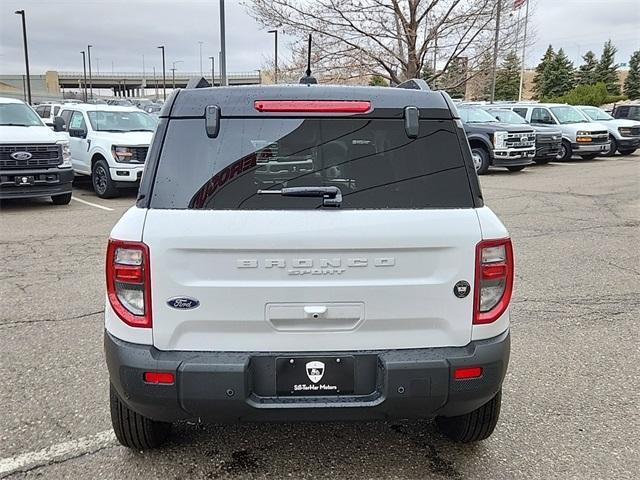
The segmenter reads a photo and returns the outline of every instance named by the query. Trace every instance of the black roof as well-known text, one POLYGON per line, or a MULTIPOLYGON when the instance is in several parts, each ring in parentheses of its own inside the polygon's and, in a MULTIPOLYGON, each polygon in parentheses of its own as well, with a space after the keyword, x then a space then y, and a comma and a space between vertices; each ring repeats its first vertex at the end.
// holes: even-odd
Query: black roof
MULTIPOLYGON (((206 106, 219 105, 222 117, 235 116, 251 116, 255 117, 274 116, 300 116, 300 113, 260 113, 253 107, 256 100, 344 100, 371 101, 372 111, 366 114, 358 114, 358 117, 402 118, 404 106, 418 106, 421 118, 440 119, 450 119, 458 117, 455 107, 446 93, 438 91, 428 91, 403 88, 352 86, 314 85, 261 85, 259 86, 244 86, 186 89, 175 91, 160 115, 173 118, 196 117, 203 117, 206 106)), ((339 117, 346 114, 331 114, 339 117)))

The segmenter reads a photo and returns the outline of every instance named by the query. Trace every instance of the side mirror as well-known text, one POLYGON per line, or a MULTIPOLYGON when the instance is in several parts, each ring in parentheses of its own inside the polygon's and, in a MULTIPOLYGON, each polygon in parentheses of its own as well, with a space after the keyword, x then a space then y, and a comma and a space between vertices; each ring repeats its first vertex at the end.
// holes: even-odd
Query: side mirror
POLYGON ((55 132, 59 132, 64 131, 65 127, 65 122, 63 118, 59 116, 56 116, 53 120, 53 128, 55 132))
POLYGON ((86 130, 82 129, 75 129, 69 128, 68 132, 70 137, 85 138, 86 138, 87 132, 86 130))

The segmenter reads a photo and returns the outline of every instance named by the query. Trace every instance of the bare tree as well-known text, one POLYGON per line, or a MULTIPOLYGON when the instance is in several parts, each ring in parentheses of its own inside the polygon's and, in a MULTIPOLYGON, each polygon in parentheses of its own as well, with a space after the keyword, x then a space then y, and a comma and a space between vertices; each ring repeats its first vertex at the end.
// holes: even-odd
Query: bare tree
MULTIPOLYGON (((431 75, 441 88, 459 86, 476 73, 492 43, 497 0, 253 0, 247 4, 250 14, 266 27, 275 27, 301 39, 313 32, 313 62, 315 71, 335 80, 378 75, 394 83, 421 76, 424 67, 436 65, 431 75), (465 75, 446 75, 453 62, 457 69, 462 62, 466 67, 465 75), (444 85, 438 80, 442 75, 442 80, 454 78, 457 85, 444 85)), ((501 28, 501 50, 505 52, 512 50, 516 40, 516 16, 512 14, 513 2, 503 0, 503 22, 501 28)), ((294 58, 289 67, 294 68, 304 56, 294 47, 294 58)))

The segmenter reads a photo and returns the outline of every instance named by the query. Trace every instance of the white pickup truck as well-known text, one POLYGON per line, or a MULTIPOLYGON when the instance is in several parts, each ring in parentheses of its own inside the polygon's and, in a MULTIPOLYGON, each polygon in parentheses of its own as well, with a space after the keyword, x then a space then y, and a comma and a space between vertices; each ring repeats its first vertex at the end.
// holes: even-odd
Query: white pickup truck
POLYGON ((74 173, 71 167, 68 134, 61 132, 53 132, 43 121, 30 106, 19 100, 8 98, 0 98, 0 199, 39 197, 50 197, 55 205, 65 205, 71 202, 74 173))
POLYGON ((120 188, 138 187, 141 178, 148 149, 157 121, 146 113, 134 107, 128 107, 90 104, 63 105, 60 116, 64 123, 63 127, 54 125, 54 129, 63 129, 69 133, 72 162, 76 175, 90 175, 95 193, 102 198, 112 198, 118 196, 120 188))

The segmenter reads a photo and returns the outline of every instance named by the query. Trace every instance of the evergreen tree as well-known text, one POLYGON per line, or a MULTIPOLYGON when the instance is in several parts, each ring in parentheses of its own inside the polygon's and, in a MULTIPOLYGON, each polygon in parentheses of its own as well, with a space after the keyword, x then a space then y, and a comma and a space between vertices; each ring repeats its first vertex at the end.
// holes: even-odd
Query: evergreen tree
POLYGON ((551 99, 562 96, 573 88, 575 84, 573 63, 568 58, 561 47, 558 51, 553 60, 549 65, 545 72, 545 76, 543 86, 541 93, 541 98, 551 99))
POLYGON ((491 92, 492 76, 491 76, 493 61, 493 59, 491 51, 487 51, 483 56, 478 68, 479 73, 477 75, 475 81, 478 86, 477 91, 473 100, 486 101, 490 100, 491 92))
POLYGON ((615 62, 615 56, 617 49, 609 39, 604 45, 603 51, 599 62, 596 69, 597 77, 597 82, 603 82, 606 86, 607 90, 610 95, 620 95, 620 86, 617 72, 618 66, 615 62))
POLYGON ((505 58, 501 66, 496 75, 496 79, 495 100, 517 100, 518 98, 520 82, 520 60, 516 53, 512 50, 505 58))
POLYGON ((584 60, 584 64, 579 67, 576 77, 577 83, 579 85, 591 85, 596 84, 598 80, 597 71, 598 61, 596 57, 595 53, 589 50, 582 58, 584 60))
POLYGON ((384 86, 384 87, 388 86, 388 84, 386 80, 380 75, 374 75, 370 77, 369 85, 372 86, 384 86))
POLYGON ((546 85, 549 74, 549 69, 556 55, 551 44, 549 46, 535 70, 535 75, 533 81, 533 85, 534 99, 538 99, 547 96, 546 91, 546 85))
POLYGON ((441 84, 443 89, 453 98, 464 98, 466 91, 467 59, 466 57, 454 57, 450 62, 448 67, 438 81, 439 86, 441 84))
POLYGON ((624 83, 624 92, 631 100, 640 99, 640 50, 636 50, 632 55, 629 62, 629 71, 624 83))
POLYGON ((427 63, 425 63, 421 74, 421 78, 426 81, 429 86, 433 89, 434 87, 433 82, 434 84, 433 76, 434 78, 435 73, 432 67, 427 63))

